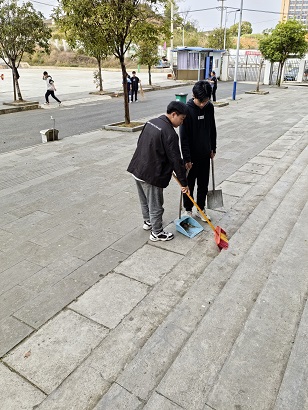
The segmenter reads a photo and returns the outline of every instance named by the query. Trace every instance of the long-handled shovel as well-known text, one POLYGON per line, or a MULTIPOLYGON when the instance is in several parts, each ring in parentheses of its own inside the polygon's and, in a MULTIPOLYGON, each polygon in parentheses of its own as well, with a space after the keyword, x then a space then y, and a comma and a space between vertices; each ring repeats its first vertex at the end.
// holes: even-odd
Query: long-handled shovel
MULTIPOLYGON (((216 243, 220 250, 221 249, 227 249, 228 247, 228 239, 226 235, 226 233, 222 228, 218 226, 215 229, 215 227, 207 217, 204 213, 191 196, 190 194, 186 193, 186 194, 192 202, 194 205, 199 211, 202 216, 206 221, 214 232, 215 240, 216 243)), ((182 188, 180 181, 177 178, 175 174, 173 172, 173 177, 182 188)))
POLYGON ((223 201, 222 190, 215 190, 215 186, 214 169, 214 160, 215 159, 211 158, 211 167, 212 181, 213 189, 207 193, 207 207, 210 209, 216 209, 222 207, 223 207, 223 201))

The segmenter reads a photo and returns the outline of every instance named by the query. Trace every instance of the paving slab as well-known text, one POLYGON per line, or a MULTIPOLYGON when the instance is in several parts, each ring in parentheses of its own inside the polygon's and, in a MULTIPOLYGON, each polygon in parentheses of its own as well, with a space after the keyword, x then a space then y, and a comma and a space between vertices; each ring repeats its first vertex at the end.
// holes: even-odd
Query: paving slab
POLYGON ((21 286, 17 285, 6 292, 0 296, 0 321, 6 318, 22 307, 25 303, 29 303, 33 299, 34 295, 35 295, 33 291, 26 289, 21 286))
POLYGON ((12 371, 0 362, 0 400, 1 406, 3 410, 32 410, 34 406, 40 403, 46 396, 44 393, 13 371, 12 371))
POLYGON ((227 181, 227 180, 219 184, 224 194, 225 193, 231 196, 239 197, 243 197, 247 192, 247 191, 251 189, 251 184, 247 183, 246 184, 237 182, 227 181))
POLYGON ((143 408, 145 410, 156 410, 160 409, 167 410, 179 410, 184 408, 180 406, 179 406, 163 396, 154 392, 150 399, 147 403, 143 408))
POLYGON ((48 395, 44 401, 38 405, 37 410, 79 410, 92 409, 100 399, 110 388, 110 383, 106 382, 99 371, 88 365, 87 360, 78 367, 52 392, 48 395))
POLYGON ((116 274, 110 274, 95 285, 76 301, 69 305, 70 308, 86 317, 111 329, 117 326, 124 317, 144 298, 148 291, 148 286, 129 278, 116 274))
POLYGON ((105 276, 115 268, 120 263, 127 258, 127 255, 121 252, 119 252, 109 247, 81 266, 70 274, 69 277, 72 279, 90 286, 94 284, 99 280, 105 276))
POLYGON ((83 317, 72 311, 63 311, 56 318, 45 325, 35 334, 16 348, 4 359, 5 363, 42 390, 48 394, 61 384, 66 377, 87 357, 93 348, 98 345, 103 338, 107 335, 108 331, 101 326, 83 317))
POLYGON ((4 293, 18 284, 23 285, 24 281, 42 269, 42 267, 27 260, 23 260, 12 267, 2 272, 0 276, 0 294, 4 293))
POLYGON ((243 183, 245 184, 250 183, 254 183, 260 180, 262 177, 261 175, 249 173, 241 171, 237 171, 229 177, 228 176, 227 181, 229 181, 239 183, 243 183))
POLYGON ((183 256, 178 254, 154 247, 150 245, 146 245, 128 258, 115 269, 115 272, 124 274, 124 275, 149 285, 153 285, 156 283, 166 274, 181 260, 183 256))
POLYGON ((4 356, 8 352, 26 337, 33 332, 34 329, 11 316, 8 317, 0 321, 0 357, 4 356))
POLYGON ((143 407, 142 403, 138 398, 122 387, 115 383, 114 383, 108 392, 104 396, 96 405, 93 410, 120 410, 125 408, 125 410, 139 410, 143 407))
POLYGON ((36 329, 40 327, 48 320, 58 313, 71 302, 86 290, 87 290, 89 286, 85 284, 72 279, 68 277, 58 282, 54 285, 46 288, 35 297, 33 297, 29 300, 23 303, 21 309, 15 309, 14 314, 15 317, 36 329))
POLYGON ((80 259, 71 256, 67 254, 64 254, 63 257, 58 259, 39 271, 28 278, 23 279, 22 286, 32 291, 37 295, 42 292, 47 288, 53 285, 72 273, 85 263, 80 259))
MULTIPOLYGON (((248 173, 252 173, 264 175, 272 168, 270 167, 272 166, 263 164, 252 162, 250 161, 242 166, 239 170, 240 171, 246 172, 248 173)), ((262 154, 259 154, 259 158, 261 155, 262 154)))

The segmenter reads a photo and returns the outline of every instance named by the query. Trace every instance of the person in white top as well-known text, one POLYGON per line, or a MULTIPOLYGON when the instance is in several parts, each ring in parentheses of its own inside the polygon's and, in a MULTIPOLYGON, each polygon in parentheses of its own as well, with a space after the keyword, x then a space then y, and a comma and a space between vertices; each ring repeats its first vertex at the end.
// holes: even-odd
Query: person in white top
POLYGON ((49 105, 49 97, 50 95, 59 103, 59 107, 61 105, 61 101, 56 97, 54 93, 56 90, 54 82, 52 78, 48 73, 49 72, 45 71, 43 73, 43 80, 46 80, 47 90, 45 94, 45 104, 49 105))

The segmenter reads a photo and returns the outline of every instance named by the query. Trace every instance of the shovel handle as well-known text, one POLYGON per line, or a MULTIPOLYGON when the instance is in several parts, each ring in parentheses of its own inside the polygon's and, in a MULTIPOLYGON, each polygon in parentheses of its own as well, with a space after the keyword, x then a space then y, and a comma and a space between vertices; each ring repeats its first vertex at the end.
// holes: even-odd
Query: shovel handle
POLYGON ((215 191, 215 186, 214 171, 214 160, 215 159, 211 158, 211 167, 212 179, 213 191, 215 191))
MULTIPOLYGON (((191 201, 194 205, 199 211, 200 213, 209 225, 214 232, 216 232, 216 230, 214 226, 201 209, 198 205, 194 200, 190 194, 186 193, 186 194, 191 201)), ((174 172, 173 175, 174 178, 180 186, 181 188, 182 186, 180 182, 176 176, 174 172)))

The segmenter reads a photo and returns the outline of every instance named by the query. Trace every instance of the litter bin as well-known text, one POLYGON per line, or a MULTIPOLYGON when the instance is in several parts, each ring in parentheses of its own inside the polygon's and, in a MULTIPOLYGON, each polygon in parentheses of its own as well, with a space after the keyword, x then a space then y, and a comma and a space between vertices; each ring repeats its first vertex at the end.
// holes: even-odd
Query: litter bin
POLYGON ((44 129, 46 130, 41 130, 40 133, 42 138, 42 142, 45 143, 50 141, 54 141, 58 140, 58 138, 59 130, 55 129, 44 129))
POLYGON ((184 103, 186 103, 187 95, 189 94, 185 93, 187 94, 183 93, 178 93, 180 94, 175 94, 176 98, 176 101, 180 101, 184 103))

